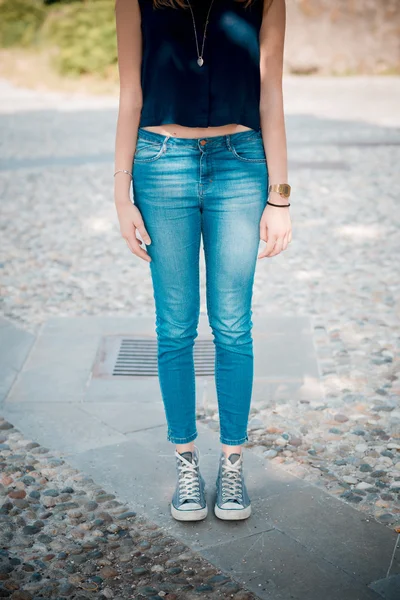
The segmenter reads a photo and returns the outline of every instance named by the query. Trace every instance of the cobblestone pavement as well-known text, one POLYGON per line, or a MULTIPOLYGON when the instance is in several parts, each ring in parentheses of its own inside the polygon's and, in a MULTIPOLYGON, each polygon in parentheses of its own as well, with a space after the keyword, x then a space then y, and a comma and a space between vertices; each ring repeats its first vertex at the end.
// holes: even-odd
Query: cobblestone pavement
POLYGON ((227 598, 238 600, 253 600, 256 596, 242 589, 240 585, 216 569, 200 556, 164 533, 158 526, 144 519, 103 489, 92 480, 69 466, 60 456, 35 442, 25 438, 12 424, 0 418, 0 597, 15 600, 38 600, 42 598, 70 598, 74 600, 113 600, 142 599, 191 600, 203 597, 212 600, 227 598))
MULTIPOLYGON (((262 403, 253 405, 250 423, 250 444, 268 460, 275 461, 298 476, 322 486, 391 527, 399 527, 400 460, 399 249, 400 129, 394 107, 400 105, 399 80, 364 80, 359 92, 351 83, 353 95, 347 118, 342 100, 336 114, 335 99, 349 93, 349 83, 336 77, 333 81, 310 79, 310 95, 318 90, 319 106, 314 101, 315 114, 306 114, 304 98, 307 86, 302 79, 298 84, 302 91, 296 104, 296 79, 290 79, 287 121, 292 199, 293 243, 279 256, 258 262, 253 299, 253 313, 308 314, 312 319, 325 393, 294 398, 284 385, 262 403), (392 89, 391 102, 385 100, 392 89)), ((1 287, 4 314, 30 331, 36 331, 42 322, 51 315, 143 315, 153 312, 152 287, 147 263, 133 257, 120 237, 112 197, 112 155, 116 114, 114 108, 97 103, 93 111, 80 104, 56 109, 54 100, 40 110, 29 110, 29 98, 16 111, 1 115, 0 193, 2 198, 1 287)), ((217 414, 211 410, 201 418, 217 429, 217 414)), ((204 262, 202 257, 202 313, 205 313, 204 262)))

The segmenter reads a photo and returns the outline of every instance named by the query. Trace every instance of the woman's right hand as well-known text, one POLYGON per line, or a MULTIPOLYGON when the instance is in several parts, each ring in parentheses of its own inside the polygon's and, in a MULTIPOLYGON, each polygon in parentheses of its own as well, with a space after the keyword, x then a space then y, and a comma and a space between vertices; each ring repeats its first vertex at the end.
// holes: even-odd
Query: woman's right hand
POLYGON ((151 262, 151 258, 145 249, 140 245, 143 241, 147 245, 151 245, 151 239, 145 227, 142 216, 138 208, 131 202, 130 198, 122 200, 115 200, 115 204, 119 221, 121 234, 132 253, 138 256, 148 262, 151 262), (142 239, 136 238, 136 231, 138 231, 142 239))

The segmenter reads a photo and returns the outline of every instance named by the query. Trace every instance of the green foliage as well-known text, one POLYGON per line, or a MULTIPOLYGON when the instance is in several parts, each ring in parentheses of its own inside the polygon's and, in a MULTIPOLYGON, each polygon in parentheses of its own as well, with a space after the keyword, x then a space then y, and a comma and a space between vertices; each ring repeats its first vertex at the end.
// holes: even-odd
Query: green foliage
POLYGON ((20 46, 27 47, 37 44, 51 46, 51 52, 57 68, 62 74, 77 75, 89 73, 105 76, 111 66, 117 64, 117 51, 115 25, 114 0, 63 0, 55 2, 51 0, 0 0, 0 47, 20 46))
POLYGON ((28 46, 36 42, 41 27, 46 17, 46 11, 41 0, 4 0, 0 2, 0 46, 4 47, 19 46, 28 46))
POLYGON ((53 10, 46 22, 44 29, 44 37, 58 47, 58 52, 55 59, 58 68, 62 74, 78 75, 88 73, 94 73, 105 76, 109 67, 117 62, 117 52, 115 24, 114 2, 109 0, 94 0, 90 2, 69 4, 53 10))

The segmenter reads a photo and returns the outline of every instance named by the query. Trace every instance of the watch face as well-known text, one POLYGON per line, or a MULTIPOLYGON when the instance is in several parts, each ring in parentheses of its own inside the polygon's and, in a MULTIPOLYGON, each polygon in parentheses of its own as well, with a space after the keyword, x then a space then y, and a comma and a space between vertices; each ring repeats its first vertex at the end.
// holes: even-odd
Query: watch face
POLYGON ((285 197, 289 197, 291 188, 290 185, 286 184, 281 184, 281 194, 285 196, 285 197))

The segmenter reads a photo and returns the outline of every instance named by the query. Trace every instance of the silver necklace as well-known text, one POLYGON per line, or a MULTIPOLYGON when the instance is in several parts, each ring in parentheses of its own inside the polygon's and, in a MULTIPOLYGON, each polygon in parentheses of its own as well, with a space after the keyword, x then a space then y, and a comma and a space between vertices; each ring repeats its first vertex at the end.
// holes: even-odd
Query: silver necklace
POLYGON ((189 0, 187 0, 191 12, 193 23, 195 36, 197 52, 198 57, 197 62, 200 67, 204 64, 203 56, 205 40, 206 36, 206 32, 209 21, 209 16, 214 0, 212 0, 207 14, 203 37, 201 52, 199 51, 199 47, 196 27, 195 20, 192 8, 190 4, 189 0))

